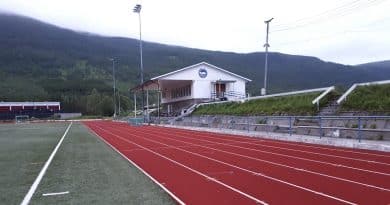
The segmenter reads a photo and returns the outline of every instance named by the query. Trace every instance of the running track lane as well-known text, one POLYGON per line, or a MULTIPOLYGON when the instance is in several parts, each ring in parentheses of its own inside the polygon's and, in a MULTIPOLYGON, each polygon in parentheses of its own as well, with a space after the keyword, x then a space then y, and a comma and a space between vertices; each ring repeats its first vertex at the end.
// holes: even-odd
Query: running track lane
MULTIPOLYGON (((184 143, 172 138, 174 134, 172 129, 159 128, 161 137, 146 127, 135 128, 119 123, 102 122, 98 123, 87 123, 92 129, 116 147, 123 153, 138 164, 159 181, 166 184, 167 188, 173 192, 180 198, 190 204, 215 204, 228 203, 237 204, 237 201, 233 201, 230 194, 226 191, 226 187, 215 186, 220 189, 215 189, 208 184, 202 189, 200 185, 192 186, 191 178, 185 178, 189 174, 182 175, 174 174, 170 171, 161 171, 169 169, 169 162, 159 159, 153 163, 150 150, 200 171, 210 177, 207 181, 215 182, 214 178, 256 198, 271 204, 334 204, 340 202, 347 202, 369 204, 387 204, 389 194, 385 191, 374 191, 370 188, 333 180, 308 174, 303 175, 296 170, 288 170, 284 167, 276 167, 249 159, 227 154, 193 145, 193 140, 188 139, 184 143), (332 197, 332 189, 342 197, 332 197), (150 168, 158 163, 158 168, 154 169, 150 168), (183 182, 181 186, 177 186, 177 181, 183 182), (288 180, 292 184, 281 183, 288 180), (322 194, 324 183, 326 192, 322 194), (209 192, 213 192, 213 197, 209 197, 209 192), (136 144, 141 145, 143 148, 137 147, 136 144), (202 201, 203 196, 205 201, 202 201)), ((181 169, 177 166, 172 166, 174 170, 181 169)), ((205 180, 205 176, 200 176, 201 181, 205 180)), ((242 140, 251 138, 239 138, 242 140)), ((189 171, 184 169, 184 173, 189 171)), ((242 204, 248 202, 238 202, 242 204)), ((242 194, 237 194, 242 197, 242 194)))
MULTIPOLYGON (((249 149, 254 149, 276 153, 282 153, 288 156, 297 157, 303 157, 309 160, 321 161, 338 165, 343 166, 358 168, 370 171, 374 173, 376 172, 383 173, 390 173, 390 154, 382 152, 382 155, 377 154, 379 157, 374 160, 370 157, 373 157, 365 153, 365 157, 356 156, 356 150, 354 153, 350 153, 346 152, 342 154, 335 154, 334 148, 326 153, 322 149, 319 153, 314 147, 312 150, 303 150, 299 147, 302 143, 289 144, 287 148, 285 145, 269 145, 265 144, 270 140, 255 139, 247 137, 231 136, 212 133, 191 131, 184 133, 168 127, 169 131, 167 132, 181 136, 184 135, 190 135, 193 137, 209 138, 212 137, 214 142, 229 143, 236 143, 239 145, 249 149)), ((158 130, 158 127, 154 128, 158 130)))
MULTIPOLYGON (((160 168, 153 173, 148 172, 159 181, 160 176, 169 178, 164 182, 167 188, 187 204, 245 204, 260 203, 264 204, 268 203, 275 204, 346 204, 331 198, 321 196, 321 193, 314 194, 300 189, 267 179, 259 175, 245 173, 237 169, 233 169, 228 166, 186 153, 181 153, 171 149, 168 159, 172 159, 180 164, 185 164, 194 170, 198 170, 205 175, 203 180, 207 180, 215 182, 220 182, 236 189, 242 199, 247 198, 252 199, 251 203, 238 203, 230 200, 229 192, 222 191, 222 193, 208 186, 192 186, 188 183, 194 179, 188 178, 181 178, 175 174, 166 170, 164 166, 166 162, 160 163, 160 168), (222 179, 216 179, 214 175, 219 175, 222 179), (181 182, 180 187, 177 182, 181 182)), ((155 161, 148 161, 138 154, 141 151, 147 151, 147 155, 153 152, 161 153, 166 147, 138 138, 130 138, 125 135, 116 132, 122 128, 107 124, 101 125, 90 126, 107 140, 122 140, 122 143, 126 143, 136 145, 147 150, 134 149, 136 150, 128 149, 129 153, 124 151, 125 155, 137 162, 144 170, 148 170, 150 164, 159 163, 155 161)), ((165 152, 162 156, 167 156, 165 152)))
MULTIPOLYGON (((379 188, 390 189, 390 168, 387 173, 375 173, 360 167, 348 167, 317 160, 312 160, 304 158, 304 156, 300 157, 293 157, 289 155, 281 153, 269 152, 262 149, 253 149, 242 146, 242 143, 231 142, 229 139, 218 138, 207 136, 207 133, 190 133, 178 132, 174 130, 168 130, 167 134, 172 139, 176 141, 184 140, 187 143, 192 143, 200 146, 205 143, 210 143, 206 146, 201 146, 210 148, 208 149, 220 150, 226 153, 233 153, 236 155, 245 155, 246 158, 254 158, 258 161, 265 161, 272 164, 277 164, 284 167, 288 166, 292 168, 305 169, 300 171, 311 172, 315 172, 328 175, 335 178, 336 177, 357 182, 379 187, 379 188)), ((146 131, 150 134, 160 135, 163 131, 153 127, 148 127, 146 131)))
MULTIPOLYGON (((276 167, 258 160, 253 161, 254 159, 241 155, 237 158, 237 154, 232 155, 232 153, 225 151, 224 153, 212 152, 208 149, 203 149, 199 147, 188 147, 189 144, 195 145, 188 142, 180 141, 186 143, 181 145, 177 139, 162 137, 168 135, 161 129, 158 135, 149 135, 150 131, 146 131, 138 134, 142 134, 151 136, 149 141, 155 141, 159 138, 159 144, 164 139, 169 139, 169 141, 164 141, 163 145, 168 145, 173 143, 173 148, 181 150, 182 146, 187 146, 185 149, 194 153, 200 154, 232 164, 254 171, 256 173, 266 173, 266 175, 286 181, 291 182, 302 187, 310 188, 312 190, 320 190, 325 193, 340 198, 345 197, 361 203, 370 204, 374 203, 375 204, 381 203, 381 200, 376 200, 385 198, 387 194, 381 192, 384 190, 390 194, 390 190, 378 187, 374 188, 370 185, 358 184, 358 183, 351 184, 351 181, 347 181, 335 180, 325 175, 319 175, 314 172, 306 172, 302 173, 302 169, 299 167, 296 168, 288 167, 289 168, 278 166, 279 169, 272 169, 276 167), (364 193, 371 198, 367 198, 366 196, 357 194, 355 193, 364 193), (243 156, 245 160, 239 158, 243 156), (271 169, 265 169, 264 167, 267 167, 271 169), (304 176, 305 180, 301 180, 304 176), (334 187, 338 187, 338 189, 334 189, 334 187), (290 173, 287 175, 284 173, 290 173), (360 185, 356 186, 356 184, 360 185)), ((126 126, 124 127, 128 129, 132 127, 126 126)), ((389 184, 387 181, 381 183, 389 184)), ((211 151, 218 151, 216 148, 211 151)), ((137 134, 132 130, 131 130, 133 134, 137 134)), ((201 147, 207 147, 206 145, 201 147)))
POLYGON ((352 152, 354 157, 363 158, 369 160, 384 160, 388 163, 390 163, 390 154, 379 151, 369 150, 362 150, 364 149, 357 150, 349 148, 337 147, 337 148, 329 146, 323 145, 316 145, 305 143, 300 142, 300 143, 288 141, 284 141, 272 139, 251 138, 245 136, 226 134, 222 134, 203 131, 195 131, 186 129, 165 127, 165 130, 170 130, 177 133, 178 132, 184 133, 205 134, 211 136, 228 138, 237 140, 238 141, 248 141, 261 142, 268 145, 274 145, 303 150, 310 151, 314 151, 318 153, 323 153, 327 154, 331 153, 343 156, 352 156, 347 154, 352 152))
POLYGON ((107 133, 100 129, 100 123, 89 122, 85 122, 86 125, 102 138, 113 146, 128 158, 134 162, 166 188, 172 193, 185 203, 190 204, 262 204, 247 197, 243 197, 240 193, 225 186, 219 184, 212 180, 205 177, 200 173, 192 171, 164 157, 164 156, 153 153, 138 145, 129 141, 118 138, 115 136, 107 133), (207 190, 203 188, 207 186, 207 190), (210 190, 214 190, 211 193, 210 190))

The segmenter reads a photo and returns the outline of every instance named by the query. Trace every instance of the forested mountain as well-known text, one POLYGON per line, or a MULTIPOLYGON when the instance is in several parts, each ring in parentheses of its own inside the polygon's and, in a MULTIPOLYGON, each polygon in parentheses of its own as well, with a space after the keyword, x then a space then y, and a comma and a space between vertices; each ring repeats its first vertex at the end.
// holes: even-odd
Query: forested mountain
MULTIPOLYGON (((113 57, 117 59, 117 78, 121 95, 122 106, 126 108, 131 107, 128 89, 139 82, 139 49, 137 39, 109 37, 77 32, 47 24, 33 19, 9 14, 0 14, 0 101, 52 100, 61 102, 65 111, 79 111, 89 114, 109 114, 113 111, 108 105, 112 104, 112 71, 111 62, 107 59, 113 57)), ((357 82, 390 79, 390 71, 389 67, 379 69, 364 65, 356 66, 349 66, 323 61, 314 57, 288 55, 279 53, 269 53, 269 88, 271 92, 305 89, 333 85, 347 85, 357 82)), ((144 42, 144 67, 146 79, 193 64, 205 61, 254 80, 248 85, 251 95, 257 95, 262 87, 264 75, 264 52, 244 54, 204 50, 144 42)))
POLYGON ((368 63, 359 65, 360 66, 365 67, 369 68, 367 67, 378 68, 386 68, 390 69, 390 60, 386 61, 381 61, 368 63))

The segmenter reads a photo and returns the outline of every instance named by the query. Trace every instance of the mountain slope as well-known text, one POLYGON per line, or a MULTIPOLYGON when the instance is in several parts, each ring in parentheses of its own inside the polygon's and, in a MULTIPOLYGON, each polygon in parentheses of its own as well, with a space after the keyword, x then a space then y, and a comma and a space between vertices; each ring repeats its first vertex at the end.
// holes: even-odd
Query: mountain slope
MULTIPOLYGON (((0 100, 20 100, 49 99, 63 101, 71 96, 89 96, 94 88, 99 92, 107 96, 112 90, 112 68, 108 58, 114 57, 118 60, 117 73, 119 88, 125 96, 128 88, 135 85, 139 82, 139 62, 138 43, 136 39, 108 37, 76 32, 71 30, 61 28, 28 18, 9 14, 0 14, 0 80, 3 79, 0 88, 4 86, 14 78, 26 79, 18 82, 28 82, 40 88, 43 94, 33 97, 25 98, 21 96, 0 96, 0 100)), ((356 82, 379 80, 390 78, 390 69, 381 69, 380 73, 368 66, 348 66, 323 61, 314 57, 288 55, 279 53, 269 53, 269 88, 271 92, 277 92, 334 85, 349 85, 356 82)), ((263 83, 264 73, 264 52, 241 54, 236 53, 211 51, 144 42, 144 61, 145 79, 193 64, 205 61, 254 80, 248 86, 251 95, 258 95, 263 83)), ((80 107, 71 103, 66 105, 65 109, 76 110, 80 107)), ((29 85, 22 84, 22 88, 29 85)))
POLYGON ((390 70, 390 60, 386 61, 373 62, 359 65, 359 66, 366 67, 381 68, 389 68, 390 70))

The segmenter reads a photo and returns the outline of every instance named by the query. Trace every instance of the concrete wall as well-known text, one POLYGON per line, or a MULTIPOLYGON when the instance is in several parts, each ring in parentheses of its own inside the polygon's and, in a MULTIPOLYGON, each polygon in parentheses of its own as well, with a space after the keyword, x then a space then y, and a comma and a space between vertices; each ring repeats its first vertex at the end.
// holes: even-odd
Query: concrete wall
POLYGON ((319 121, 315 119, 305 120, 294 118, 291 119, 291 131, 290 128, 290 120, 287 118, 271 118, 266 119, 262 116, 251 116, 247 117, 237 116, 193 116, 191 117, 186 117, 179 121, 174 122, 174 125, 186 126, 203 127, 223 129, 270 132, 283 133, 288 133, 304 135, 318 136, 327 137, 342 138, 376 140, 381 140, 390 141, 390 120, 380 119, 376 119, 362 120, 362 129, 359 131, 356 126, 357 124, 357 120, 342 119, 332 120, 321 120, 321 129, 319 125, 319 121), (344 126, 352 123, 353 126, 344 126))
POLYGON ((59 113, 57 114, 61 117, 59 118, 64 120, 67 119, 71 119, 79 117, 83 116, 82 115, 81 113, 59 113))

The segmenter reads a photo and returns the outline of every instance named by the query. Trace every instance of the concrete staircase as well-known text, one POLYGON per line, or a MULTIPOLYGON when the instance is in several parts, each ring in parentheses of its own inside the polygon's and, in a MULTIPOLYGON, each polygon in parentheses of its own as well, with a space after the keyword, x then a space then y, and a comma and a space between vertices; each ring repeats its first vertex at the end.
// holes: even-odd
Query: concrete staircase
POLYGON ((187 109, 183 109, 183 110, 180 115, 176 117, 174 119, 173 118, 171 122, 178 121, 180 121, 182 118, 187 116, 191 114, 196 108, 197 104, 194 104, 192 105, 188 108, 187 109))
POLYGON ((325 107, 320 110, 319 115, 320 116, 329 116, 336 115, 340 107, 340 105, 336 103, 338 102, 336 100, 332 101, 325 107))

